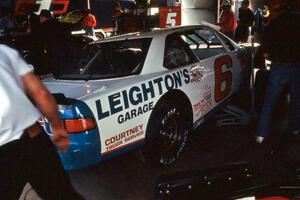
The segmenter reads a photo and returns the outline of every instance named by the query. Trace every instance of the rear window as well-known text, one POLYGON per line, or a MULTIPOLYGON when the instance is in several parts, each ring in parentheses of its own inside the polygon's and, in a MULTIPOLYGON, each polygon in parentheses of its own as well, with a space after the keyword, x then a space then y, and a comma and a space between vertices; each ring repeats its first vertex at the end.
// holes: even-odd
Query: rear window
POLYGON ((89 45, 74 59, 68 67, 55 76, 59 79, 81 79, 85 80, 90 79, 97 79, 119 77, 127 76, 137 74, 141 72, 151 42, 151 38, 145 38, 141 39, 137 39, 117 41, 111 42, 97 43, 89 45))

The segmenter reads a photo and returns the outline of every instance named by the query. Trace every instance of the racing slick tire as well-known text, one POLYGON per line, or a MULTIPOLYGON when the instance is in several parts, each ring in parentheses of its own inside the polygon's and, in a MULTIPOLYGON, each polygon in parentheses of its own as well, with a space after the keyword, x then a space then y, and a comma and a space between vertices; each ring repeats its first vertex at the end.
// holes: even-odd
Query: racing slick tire
POLYGON ((97 33, 95 34, 97 38, 98 39, 104 39, 106 37, 102 34, 104 33, 99 32, 101 33, 97 33))
POLYGON ((184 148, 186 144, 187 140, 190 130, 190 124, 187 115, 182 108, 174 103, 162 103, 156 107, 151 115, 148 126, 147 126, 145 143, 143 147, 140 152, 142 157, 145 161, 158 166, 164 165, 168 165, 172 163, 177 159, 184 148))

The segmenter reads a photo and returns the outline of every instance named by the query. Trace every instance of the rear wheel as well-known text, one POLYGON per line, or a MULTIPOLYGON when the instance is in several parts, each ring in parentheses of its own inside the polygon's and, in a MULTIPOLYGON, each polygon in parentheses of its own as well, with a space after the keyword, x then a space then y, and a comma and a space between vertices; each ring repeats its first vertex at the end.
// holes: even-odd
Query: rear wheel
POLYGON ((101 33, 97 33, 95 34, 98 39, 104 39, 106 37, 101 33))
POLYGON ((156 107, 151 116, 146 132, 146 137, 145 144, 141 151, 142 155, 145 160, 150 162, 154 164, 165 165, 171 164, 173 162, 178 158, 183 149, 186 144, 189 131, 189 126, 188 119, 185 115, 184 110, 174 104, 166 104, 164 103, 157 107, 156 107))

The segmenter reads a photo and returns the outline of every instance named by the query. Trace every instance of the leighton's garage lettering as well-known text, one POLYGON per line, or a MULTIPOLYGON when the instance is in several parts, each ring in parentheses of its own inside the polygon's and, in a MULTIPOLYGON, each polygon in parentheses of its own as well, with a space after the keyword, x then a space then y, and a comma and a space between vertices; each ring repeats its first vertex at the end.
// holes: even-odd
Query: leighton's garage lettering
MULTIPOLYGON (((165 76, 157 78, 139 85, 132 86, 130 89, 121 91, 114 94, 108 96, 107 101, 110 108, 104 109, 103 105, 100 99, 95 101, 97 109, 98 119, 100 120, 129 108, 131 104, 132 105, 136 106, 141 104, 146 101, 153 99, 157 95, 161 95, 165 91, 178 88, 182 86, 182 81, 187 84, 190 82, 190 77, 188 69, 183 69, 183 70, 172 73, 165 76)), ((135 109, 118 118, 119 124, 127 120, 139 115, 138 113, 142 114, 140 111, 141 109, 144 114, 145 107, 140 107, 139 109, 135 109)), ((147 111, 149 111, 151 104, 145 104, 148 105, 147 111)))
POLYGON ((159 93, 160 96, 163 92, 161 81, 162 83, 163 79, 162 77, 156 79, 155 80, 154 78, 153 83, 157 85, 159 93))
POLYGON ((150 99, 154 98, 155 96, 154 87, 153 89, 153 84, 150 80, 147 85, 145 83, 141 84, 143 93, 144 100, 147 101, 148 99, 148 94, 150 94, 150 99))
POLYGON ((109 103, 111 106, 111 114, 114 114, 123 110, 122 106, 119 104, 121 104, 120 97, 120 93, 117 93, 108 97, 109 103))
POLYGON ((147 112, 153 109, 153 102, 151 102, 149 103, 139 107, 136 109, 132 109, 132 110, 125 113, 124 115, 122 114, 118 116, 118 123, 120 124, 124 122, 147 112))
POLYGON ((132 105, 138 105, 138 104, 143 102, 143 99, 141 91, 139 87, 135 86, 133 86, 129 91, 129 99, 132 105))

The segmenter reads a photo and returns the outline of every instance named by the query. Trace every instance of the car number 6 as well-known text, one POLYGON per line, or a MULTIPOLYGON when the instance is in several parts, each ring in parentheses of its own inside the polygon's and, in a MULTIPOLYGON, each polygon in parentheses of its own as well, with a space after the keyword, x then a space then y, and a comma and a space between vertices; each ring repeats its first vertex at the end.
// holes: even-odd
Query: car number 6
POLYGON ((217 103, 224 99, 230 92, 231 91, 232 81, 232 72, 229 70, 228 69, 232 67, 232 60, 230 56, 229 55, 225 55, 216 59, 214 64, 215 74, 215 87, 214 94, 215 100, 217 103), (227 71, 222 72, 224 71, 222 69, 225 64, 227 71))

